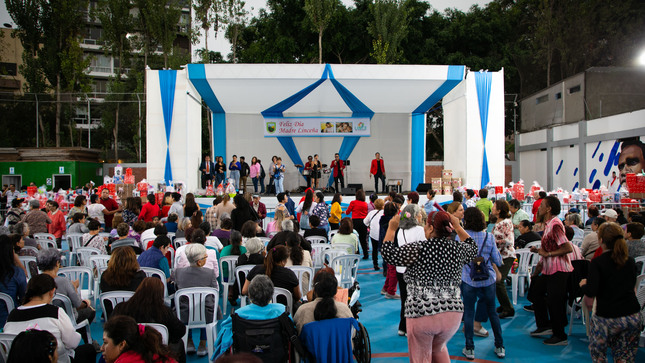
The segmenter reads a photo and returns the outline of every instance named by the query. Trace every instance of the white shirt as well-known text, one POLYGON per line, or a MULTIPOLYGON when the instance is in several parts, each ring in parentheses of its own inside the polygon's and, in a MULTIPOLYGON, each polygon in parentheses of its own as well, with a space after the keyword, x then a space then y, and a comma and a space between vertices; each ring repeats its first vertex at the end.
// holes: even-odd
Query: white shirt
MULTIPOLYGON (((401 229, 398 231, 397 236, 398 245, 402 246, 406 244, 419 241, 423 241, 427 240, 423 226, 415 226, 407 230, 401 229)), ((398 267, 397 265, 396 270, 399 273, 405 273, 407 267, 398 267)))
POLYGON ((100 223, 104 224, 105 222, 103 211, 104 210, 106 209, 105 206, 100 203, 95 203, 87 206, 88 213, 88 217, 98 220, 100 223))
POLYGON ((154 233, 154 228, 150 228, 142 232, 140 237, 140 241, 142 242, 147 239, 152 238, 153 240, 156 239, 156 235, 154 233))
MULTIPOLYGON (((303 205, 304 205, 304 201, 298 205, 296 209, 296 213, 302 213, 303 205)), ((312 200, 312 203, 308 211, 307 211, 309 214, 310 215, 312 210, 317 206, 317 202, 313 202, 312 200)))
MULTIPOLYGON (((187 267, 191 266, 190 265, 187 259, 185 251, 186 247, 190 244, 187 244, 180 247, 176 250, 175 256, 176 266, 173 268, 177 269, 187 267)), ((208 268, 213 270, 216 278, 219 276, 219 270, 217 258, 217 252, 211 249, 207 249, 207 255, 208 255, 204 268, 208 268)))
POLYGON ((383 215, 383 210, 371 210, 367 215, 363 221, 364 224, 370 229, 369 233, 369 237, 376 240, 379 240, 380 226, 380 220, 383 215))
POLYGON ((17 189, 13 192, 10 191, 12 190, 7 190, 5 194, 7 198, 7 205, 10 206, 11 206, 11 204, 12 200, 18 197, 19 197, 20 193, 17 189))

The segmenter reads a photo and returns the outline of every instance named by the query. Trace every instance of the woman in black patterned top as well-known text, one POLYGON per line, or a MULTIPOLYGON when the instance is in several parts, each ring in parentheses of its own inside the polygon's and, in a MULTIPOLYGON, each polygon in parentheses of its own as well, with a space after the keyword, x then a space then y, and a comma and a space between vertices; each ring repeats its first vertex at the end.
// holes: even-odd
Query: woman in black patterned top
POLYGON ((393 243, 399 223, 399 215, 390 220, 382 249, 382 256, 388 264, 407 267, 404 277, 407 287, 407 298, 405 302, 405 313, 407 329, 410 362, 449 362, 450 360, 446 344, 457 331, 463 314, 463 306, 460 289, 463 265, 472 261, 477 254, 477 245, 459 224, 459 220, 444 211, 430 213, 425 230, 427 241, 413 242, 400 247, 393 243), (462 242, 446 238, 454 231, 462 242))

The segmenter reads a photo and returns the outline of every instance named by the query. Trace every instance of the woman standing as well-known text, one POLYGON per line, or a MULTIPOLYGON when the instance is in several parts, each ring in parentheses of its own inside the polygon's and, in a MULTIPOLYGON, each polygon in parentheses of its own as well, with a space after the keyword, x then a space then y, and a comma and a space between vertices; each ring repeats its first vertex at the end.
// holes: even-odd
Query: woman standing
POLYGON ((407 267, 404 277, 409 293, 405 305, 405 310, 410 362, 449 362, 450 359, 446 344, 459 328, 463 312, 460 288, 463 265, 473 260, 477 253, 477 244, 461 227, 457 218, 444 212, 433 212, 428 217, 428 223, 424 229, 427 241, 415 242, 399 247, 393 243, 399 223, 399 217, 395 216, 390 221, 384 240, 382 253, 388 264, 407 267), (455 228, 461 242, 446 238, 455 228))
POLYGON ((225 182, 226 178, 226 165, 223 161, 223 157, 222 156, 218 156, 217 158, 217 162, 215 166, 216 178, 216 183, 215 187, 216 187, 225 182))
POLYGON ((300 215, 300 229, 305 230, 310 228, 308 220, 311 215, 317 204, 314 200, 314 193, 312 189, 307 189, 304 199, 296 208, 296 213, 300 215))
MULTIPOLYGON (((488 273, 487 278, 473 275, 471 263, 463 266, 461 288, 464 307, 464 332, 466 343, 462 352, 467 359, 474 359, 474 324, 479 324, 477 331, 482 332, 481 323, 476 323, 490 318, 492 329, 495 336, 495 353, 500 358, 504 358, 505 356, 500 320, 495 309, 495 288, 496 274, 494 265, 502 266, 502 259, 496 245, 494 236, 485 231, 486 225, 483 212, 475 207, 469 207, 464 214, 466 232, 476 241, 478 248, 478 257, 482 257, 484 266, 483 271, 488 273), (475 308, 478 299, 479 303, 476 310, 475 308)), ((478 336, 487 336, 487 332, 483 335, 478 336)))
POLYGON ((331 207, 330 216, 328 220, 329 224, 331 230, 338 230, 342 214, 341 201, 342 203, 342 195, 339 193, 335 193, 331 202, 331 207))
POLYGON ((285 168, 282 164, 282 160, 279 156, 276 160, 276 163, 273 168, 273 176, 275 184, 275 190, 276 194, 283 193, 284 191, 284 184, 283 186, 285 168))
POLYGON ((252 180, 252 181, 254 188, 254 193, 258 193, 258 183, 261 172, 261 166, 258 162, 257 157, 253 156, 251 160, 250 173, 249 175, 252 180))
POLYGON ((237 162, 237 155, 233 155, 232 160, 229 164, 229 171, 230 177, 234 182, 234 186, 236 190, 239 188, 240 172, 241 166, 239 162, 238 160, 237 162))
POLYGON ((312 182, 314 189, 318 189, 319 185, 319 180, 321 176, 322 165, 319 159, 319 158, 318 154, 315 154, 314 157, 311 168, 311 176, 312 182))
POLYGON ((378 251, 380 250, 379 241, 380 224, 379 223, 381 218, 383 214, 384 202, 382 199, 376 199, 373 204, 374 206, 374 210, 370 211, 363 221, 365 225, 369 227, 369 237, 371 241, 372 247, 372 257, 374 269, 375 271, 379 271, 380 269, 378 265, 378 251))
POLYGON ((634 291, 636 280, 636 267, 634 259, 628 256, 628 250, 622 229, 615 221, 601 224, 597 231, 603 252, 600 256, 592 260, 589 267, 588 278, 580 281, 580 285, 584 294, 589 297, 596 297, 596 308, 591 320, 591 330, 589 350, 593 362, 607 362, 607 348, 611 348, 614 361, 619 362, 634 362, 637 354, 641 324, 639 317, 640 307, 634 291))
POLYGON ((351 201, 345 213, 346 215, 352 214, 352 220, 354 229, 359 233, 359 240, 363 254, 363 259, 365 260, 369 258, 368 252, 367 235, 367 228, 363 221, 367 215, 367 204, 365 201, 365 194, 363 189, 358 189, 356 192, 355 200, 351 201))
POLYGON ((234 198, 235 209, 231 210, 231 219, 233 223, 233 229, 242 232, 242 226, 248 221, 256 221, 260 219, 255 211, 246 200, 242 194, 237 194, 234 198))
POLYGON ((491 214, 497 218, 497 222, 494 227, 492 232, 495 238, 496 243, 503 260, 503 264, 500 268, 500 272, 502 276, 500 281, 496 283, 496 293, 500 306, 498 309, 500 319, 511 317, 515 315, 514 307, 511 303, 506 290, 505 281, 515 259, 514 238, 514 228, 511 219, 509 204, 504 200, 497 200, 492 206, 491 214))
POLYGON ((312 209, 311 215, 314 215, 318 217, 320 221, 318 227, 324 229, 328 233, 330 230, 329 222, 330 214, 330 208, 325 202, 325 198, 323 192, 316 192, 316 206, 312 209))

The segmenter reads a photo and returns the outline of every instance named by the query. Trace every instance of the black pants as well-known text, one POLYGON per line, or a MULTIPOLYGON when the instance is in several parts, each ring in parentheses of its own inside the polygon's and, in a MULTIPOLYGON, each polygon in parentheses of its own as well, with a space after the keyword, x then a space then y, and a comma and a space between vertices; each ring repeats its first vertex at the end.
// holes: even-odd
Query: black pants
POLYGON ((342 190, 338 188, 338 184, 340 180, 340 182, 341 188, 343 189, 345 188, 344 183, 344 176, 342 175, 337 176, 339 177, 334 177, 335 191, 338 193, 342 192, 340 191, 342 190))
POLYGON ((207 183, 208 180, 212 181, 212 177, 209 173, 209 175, 202 175, 201 180, 202 189, 206 189, 207 183))
POLYGON ((557 272, 552 275, 541 275, 533 278, 527 295, 528 300, 533 303, 537 328, 546 328, 551 327, 554 336, 563 339, 567 338, 564 327, 567 325, 567 316, 566 312, 567 302, 567 284, 571 273, 565 272, 557 272))
POLYGON ((354 229, 358 232, 359 236, 359 240, 364 258, 365 259, 369 258, 368 252, 367 233, 367 228, 363 222, 362 217, 357 219, 352 219, 354 229))
POLYGON ((405 303, 407 296, 407 285, 403 278, 404 274, 396 272, 397 279, 399 286, 401 300, 400 298, 401 307, 400 312, 400 316, 399 331, 407 332, 406 328, 405 307, 405 303))
POLYGON ((333 223, 329 222, 330 230, 338 230, 339 228, 339 223, 333 223))
POLYGON ((379 240, 370 237, 372 248, 372 255, 374 269, 378 267, 378 253, 380 249, 379 240))
POLYGON ((385 193, 386 191, 385 180, 385 176, 381 174, 374 175, 375 194, 376 193, 378 193, 378 181, 381 180, 382 184, 382 192, 385 193))

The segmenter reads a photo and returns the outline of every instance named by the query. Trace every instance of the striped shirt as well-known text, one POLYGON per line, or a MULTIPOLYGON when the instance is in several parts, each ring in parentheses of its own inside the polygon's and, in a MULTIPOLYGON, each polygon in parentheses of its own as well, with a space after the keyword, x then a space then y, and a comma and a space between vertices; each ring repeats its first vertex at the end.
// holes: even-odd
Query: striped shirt
MULTIPOLYGON (((548 252, 552 252, 560 248, 564 244, 569 242, 565 234, 564 226, 557 216, 547 222, 541 242, 541 248, 548 252)), ((542 266, 542 274, 547 275, 551 275, 557 272, 572 272, 573 270, 570 254, 566 254, 561 256, 543 257, 541 258, 542 266)))

